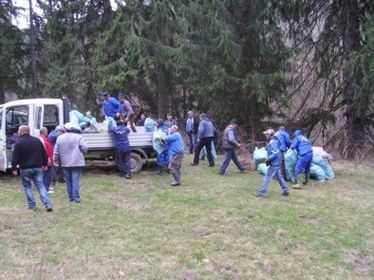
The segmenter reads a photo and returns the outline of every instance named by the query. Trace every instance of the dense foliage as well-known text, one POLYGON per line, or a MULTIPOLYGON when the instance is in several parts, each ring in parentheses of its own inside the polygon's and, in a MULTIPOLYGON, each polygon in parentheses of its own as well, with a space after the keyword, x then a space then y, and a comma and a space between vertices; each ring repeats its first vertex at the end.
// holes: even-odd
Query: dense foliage
POLYGON ((104 89, 115 95, 120 91, 128 92, 137 112, 148 109, 163 117, 170 110, 182 121, 188 108, 208 112, 221 129, 231 117, 237 117, 252 143, 256 142, 263 127, 284 123, 290 128, 301 127, 320 145, 345 147, 339 151, 346 157, 364 156, 373 149, 373 86, 374 82, 373 65, 373 5, 371 1, 355 0, 306 1, 274 0, 206 0, 202 1, 166 0, 140 0, 118 1, 115 7, 110 0, 36 0, 43 14, 34 16, 34 33, 30 35, 30 30, 21 31, 11 21, 18 11, 10 1, 1 0, 0 52, 1 70, 0 96, 4 98, 4 92, 13 92, 20 96, 32 95, 29 46, 33 37, 37 59, 37 91, 40 96, 57 96, 67 95, 80 110, 90 109, 100 114, 100 94, 104 89))

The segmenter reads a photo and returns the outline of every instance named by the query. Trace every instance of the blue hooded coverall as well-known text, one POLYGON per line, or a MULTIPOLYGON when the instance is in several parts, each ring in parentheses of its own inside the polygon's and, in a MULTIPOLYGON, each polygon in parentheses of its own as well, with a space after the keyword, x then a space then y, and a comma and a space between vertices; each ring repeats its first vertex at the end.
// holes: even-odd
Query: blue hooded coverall
POLYGON ((309 140, 304 136, 302 131, 300 130, 296 130, 295 132, 295 136, 292 144, 290 148, 297 151, 298 155, 298 158, 297 163, 295 169, 295 174, 296 176, 303 173, 306 175, 309 174, 313 156, 313 153, 312 146, 309 140))
MULTIPOLYGON (((169 165, 169 154, 168 145, 165 145, 166 148, 165 149, 162 153, 157 153, 157 164, 159 168, 162 168, 169 165)), ((160 130, 167 135, 168 133, 168 128, 164 123, 157 128, 157 130, 160 130)))

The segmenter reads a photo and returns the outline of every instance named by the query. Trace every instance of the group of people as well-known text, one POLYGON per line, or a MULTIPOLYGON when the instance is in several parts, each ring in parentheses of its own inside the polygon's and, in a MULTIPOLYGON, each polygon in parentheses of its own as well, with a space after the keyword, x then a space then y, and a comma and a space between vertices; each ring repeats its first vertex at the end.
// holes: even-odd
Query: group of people
POLYGON ((270 183, 273 178, 277 180, 282 190, 282 196, 289 196, 289 190, 285 180, 284 156, 286 151, 289 149, 296 150, 298 157, 295 169, 296 179, 296 183, 292 187, 296 189, 301 189, 301 184, 305 185, 309 182, 310 171, 313 155, 313 151, 311 143, 303 134, 302 130, 296 130, 293 141, 291 142, 290 137, 284 126, 281 126, 277 132, 272 129, 267 129, 264 133, 267 140, 267 145, 266 147, 268 156, 265 160, 265 162, 269 167, 265 175, 262 186, 255 195, 258 197, 262 197, 265 195, 270 183))
POLYGON ((41 199, 48 213, 53 211, 52 203, 48 195, 53 192, 51 185, 52 178, 58 178, 62 169, 68 196, 70 202, 80 203, 80 184, 81 170, 85 163, 84 157, 88 149, 82 137, 76 132, 75 127, 72 123, 65 123, 64 128, 58 127, 48 135, 48 130, 44 127, 40 130, 40 134, 39 138, 30 135, 30 129, 28 125, 21 125, 18 130, 18 139, 14 147, 12 159, 12 170, 14 175, 18 175, 18 168, 20 174, 26 196, 29 210, 36 210, 36 203, 31 189, 33 181, 39 193, 41 199))
MULTIPOLYGON (((18 138, 14 147, 12 161, 12 170, 15 175, 20 174, 26 196, 29 209, 36 209, 36 203, 31 188, 34 183, 48 212, 53 211, 52 204, 48 194, 53 193, 52 181, 65 181, 69 202, 80 203, 80 180, 82 167, 86 164, 84 158, 88 148, 81 135, 77 132, 73 123, 66 123, 64 127, 58 126, 50 134, 44 126, 40 131, 39 138, 30 135, 30 128, 26 125, 21 125, 18 130, 18 138)), ((277 180, 282 190, 282 196, 289 196, 289 190, 285 180, 284 155, 289 148, 297 150, 298 158, 295 170, 297 181, 293 188, 301 188, 301 184, 307 184, 309 179, 309 172, 313 154, 311 143, 303 134, 301 130, 295 131, 295 137, 292 142, 285 128, 282 125, 276 133, 272 128, 263 132, 267 140, 267 156, 265 163, 269 166, 262 185, 255 195, 262 198, 266 193, 270 183, 273 178, 277 180)), ((184 156, 184 142, 177 125, 171 113, 168 113, 165 120, 160 118, 156 122, 151 115, 146 116, 143 114, 137 124, 139 126, 143 125, 146 131, 151 131, 158 135, 155 139, 159 140, 157 154, 158 175, 163 175, 165 168, 170 172, 173 178, 171 186, 175 187, 181 185, 181 169, 184 156)), ((113 139, 116 163, 121 176, 127 179, 131 179, 131 151, 128 136, 130 129, 126 127, 128 122, 133 132, 137 132, 134 122, 134 111, 123 93, 118 94, 118 100, 103 92, 103 112, 108 121, 108 130, 113 139)), ((185 125, 185 131, 188 138, 189 153, 194 154, 192 166, 199 165, 200 154, 204 149, 211 168, 215 165, 216 154, 214 141, 217 137, 217 130, 211 119, 204 113, 198 115, 189 110, 185 125)), ((238 159, 235 150, 241 146, 236 131, 238 124, 237 119, 232 119, 223 132, 222 139, 222 146, 224 153, 224 158, 218 173, 223 176, 232 160, 240 171, 244 173, 244 168, 238 159)))
MULTIPOLYGON (((270 128, 263 132, 267 140, 266 148, 268 156, 265 161, 266 165, 269 166, 262 185, 255 195, 257 197, 261 197, 265 196, 270 183, 273 178, 277 180, 282 190, 282 196, 289 196, 289 190, 285 180, 285 165, 284 156, 289 148, 297 151, 298 157, 297 163, 295 168, 296 182, 292 187, 296 189, 300 189, 302 184, 307 184, 309 180, 310 167, 312 162, 313 152, 311 143, 303 134, 302 130, 296 130, 294 138, 292 142, 289 134, 284 126, 280 126, 278 132, 270 128)), ((194 153, 194 160, 192 166, 198 165, 199 161, 200 152, 203 147, 206 149, 210 167, 214 166, 214 160, 212 154, 213 141, 215 132, 215 127, 209 118, 203 113, 197 118, 193 112, 189 110, 185 128, 189 144, 189 153, 194 153)), ((224 152, 224 157, 223 162, 219 170, 219 175, 224 175, 231 161, 236 165, 240 172, 244 172, 244 168, 237 158, 236 149, 241 147, 236 134, 236 129, 238 124, 236 119, 233 119, 223 131, 222 140, 222 148, 224 152)))

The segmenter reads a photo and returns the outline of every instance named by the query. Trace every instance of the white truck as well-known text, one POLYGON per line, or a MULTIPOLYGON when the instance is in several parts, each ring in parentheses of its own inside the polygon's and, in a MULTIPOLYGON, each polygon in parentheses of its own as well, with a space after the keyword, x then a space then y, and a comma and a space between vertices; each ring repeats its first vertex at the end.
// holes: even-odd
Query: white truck
MULTIPOLYGON (((28 99, 13 101, 0 105, 0 171, 4 172, 11 167, 12 150, 18 128, 22 124, 28 124, 30 127, 30 134, 34 136, 38 136, 41 127, 47 127, 49 131, 53 130, 57 125, 62 125, 69 121, 70 102, 66 99, 35 98, 37 99, 28 99)), ((152 147, 152 142, 153 132, 145 132, 144 127, 137 127, 137 133, 130 132, 129 139, 131 150, 131 168, 134 173, 140 171, 144 163, 156 156, 152 147)), ((97 133, 83 133, 81 134, 88 146, 88 152, 85 158, 94 160, 103 159, 109 159, 114 157, 113 141, 111 135, 107 132, 99 132, 97 133)))

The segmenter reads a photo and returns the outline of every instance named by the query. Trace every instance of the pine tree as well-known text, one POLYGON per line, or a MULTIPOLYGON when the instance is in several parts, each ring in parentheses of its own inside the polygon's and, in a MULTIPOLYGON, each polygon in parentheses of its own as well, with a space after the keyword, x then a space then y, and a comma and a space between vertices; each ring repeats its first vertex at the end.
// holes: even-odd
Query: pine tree
POLYGON ((5 99, 5 92, 19 93, 22 91, 21 82, 23 78, 24 65, 22 59, 25 53, 24 48, 23 34, 12 22, 12 18, 17 15, 17 10, 13 5, 11 0, 1 0, 0 3, 0 76, 0 104, 4 103, 5 99))

